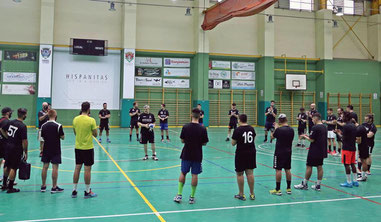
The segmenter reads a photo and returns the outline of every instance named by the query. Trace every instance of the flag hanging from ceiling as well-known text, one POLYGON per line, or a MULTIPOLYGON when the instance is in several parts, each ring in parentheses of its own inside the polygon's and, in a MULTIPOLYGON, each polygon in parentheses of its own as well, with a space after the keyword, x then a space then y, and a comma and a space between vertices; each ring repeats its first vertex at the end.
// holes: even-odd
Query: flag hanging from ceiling
POLYGON ((224 2, 218 3, 205 11, 204 20, 202 26, 201 26, 203 30, 211 30, 219 24, 230 19, 234 17, 242 17, 254 15, 261 12, 279 0, 225 0, 224 2))

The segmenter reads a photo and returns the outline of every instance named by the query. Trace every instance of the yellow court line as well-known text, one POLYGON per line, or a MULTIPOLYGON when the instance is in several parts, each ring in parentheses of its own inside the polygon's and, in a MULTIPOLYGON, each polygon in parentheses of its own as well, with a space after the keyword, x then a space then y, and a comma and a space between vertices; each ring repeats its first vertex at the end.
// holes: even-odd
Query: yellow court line
POLYGON ((154 213, 158 218, 161 222, 165 222, 164 218, 162 217, 156 209, 149 201, 140 190, 127 175, 114 159, 109 153, 98 141, 94 136, 93 138, 96 142, 102 149, 119 170, 122 174, 136 191, 144 201, 154 213))

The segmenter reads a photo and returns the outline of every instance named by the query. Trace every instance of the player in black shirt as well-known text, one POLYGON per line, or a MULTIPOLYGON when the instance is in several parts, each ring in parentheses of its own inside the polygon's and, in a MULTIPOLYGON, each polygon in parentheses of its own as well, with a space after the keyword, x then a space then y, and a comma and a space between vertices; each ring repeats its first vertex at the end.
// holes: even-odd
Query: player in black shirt
POLYGON ((349 105, 346 107, 346 111, 350 113, 350 116, 351 120, 353 119, 357 124, 358 120, 358 117, 356 113, 354 111, 353 105, 349 105))
MULTIPOLYGON (((7 136, 7 132, 9 121, 12 115, 12 109, 8 107, 4 107, 2 110, 2 116, 0 119, 0 168, 5 158, 6 144, 7 136)), ((6 167, 4 167, 4 172, 6 171, 6 167)), ((3 181, 3 179, 2 177, 0 181, 0 182, 3 181)), ((6 179, 4 180, 5 181, 6 181, 6 179)))
POLYGON ((354 120, 349 112, 344 112, 344 117, 343 119, 345 123, 342 130, 338 131, 338 133, 342 136, 343 140, 342 159, 342 163, 344 164, 346 175, 347 180, 345 183, 339 184, 341 185, 339 186, 352 188, 354 186, 358 186, 356 170, 356 145, 357 129, 354 123, 353 124, 354 120), (351 167, 352 169, 352 173, 353 173, 352 177, 352 181, 351 178, 351 167))
POLYGON ((185 184, 186 174, 191 171, 192 176, 191 187, 191 194, 189 198, 189 203, 192 204, 195 202, 195 194, 198 182, 198 176, 202 171, 202 163, 203 155, 202 146, 205 146, 209 140, 206 128, 200 125, 199 120, 201 112, 199 108, 192 109, 192 122, 183 126, 180 136, 181 141, 184 145, 180 158, 181 158, 181 170, 178 187, 178 192, 174 199, 174 202, 181 203, 182 199, 182 195, 184 184, 185 184))
POLYGON ((255 141, 256 133, 253 127, 247 124, 247 115, 242 113, 239 117, 239 127, 233 131, 232 144, 233 146, 237 145, 235 156, 235 169, 237 176, 237 180, 239 188, 239 194, 234 197, 241 200, 246 200, 244 193, 244 174, 245 172, 250 190, 250 199, 255 201, 254 186, 254 176, 253 171, 256 167, 256 154, 255 141))
POLYGON ((313 103, 310 106, 310 111, 307 112, 308 118, 308 132, 310 135, 313 125, 314 125, 312 119, 312 117, 316 112, 317 114, 316 105, 317 104, 313 103))
POLYGON ((64 140, 64 134, 62 125, 56 122, 57 112, 51 109, 48 113, 49 120, 41 126, 41 135, 44 140, 43 149, 42 153, 43 153, 41 160, 43 162, 42 177, 42 181, 41 192, 46 192, 46 184, 47 172, 49 168, 49 164, 52 163, 52 179, 53 185, 51 191, 51 193, 63 192, 65 190, 57 186, 58 170, 58 166, 62 163, 61 158, 61 139, 64 140))
POLYGON ((301 184, 293 186, 297 189, 308 190, 308 181, 312 174, 312 167, 317 167, 317 180, 316 184, 311 186, 312 189, 319 191, 321 190, 321 183, 323 176, 323 164, 324 158, 327 158, 327 138, 328 132, 327 127, 323 124, 321 120, 321 116, 319 113, 315 113, 312 118, 314 125, 311 130, 311 134, 309 136, 303 135, 305 139, 309 140, 311 142, 309 151, 308 152, 305 177, 301 184))
POLYGON ((167 109, 165 108, 166 106, 167 105, 163 104, 162 103, 161 108, 158 113, 158 117, 160 120, 161 137, 161 141, 164 142, 164 130, 166 133, 166 138, 168 142, 170 141, 169 136, 168 127, 168 123, 169 113, 167 109))
POLYGON ((5 162, 5 166, 7 169, 4 175, 3 186, 3 190, 7 187, 7 193, 11 193, 20 192, 20 190, 13 187, 18 168, 23 157, 26 162, 28 155, 28 148, 27 131, 27 127, 23 122, 27 116, 27 110, 21 107, 18 111, 18 118, 9 122, 7 132, 7 140, 6 153, 7 153, 5 162), (7 185, 6 183, 7 179, 9 179, 7 185))
POLYGON ((156 161, 158 160, 155 150, 154 135, 154 129, 156 120, 153 114, 149 112, 151 110, 150 109, 149 105, 145 105, 144 108, 144 112, 139 116, 138 123, 139 127, 141 127, 141 134, 140 143, 144 145, 145 156, 142 160, 148 160, 148 149, 147 145, 148 141, 151 145, 152 153, 152 159, 156 161))
POLYGON ((107 103, 103 103, 103 109, 99 111, 100 124, 99 127, 100 132, 99 133, 99 143, 103 142, 102 141, 102 138, 101 140, 103 130, 105 130, 106 131, 107 143, 111 143, 111 142, 109 138, 109 129, 110 131, 109 124, 109 120, 111 116, 111 114, 109 110, 107 108, 107 103))
POLYGON ((367 114, 365 117, 365 121, 363 124, 365 127, 367 131, 367 136, 368 140, 367 142, 369 147, 369 151, 370 155, 368 161, 368 168, 367 174, 369 175, 371 174, 370 171, 372 160, 372 154, 374 146, 375 135, 377 131, 377 129, 375 125, 374 124, 374 115, 372 114, 367 114))
POLYGON ((202 126, 204 126, 203 120, 204 116, 204 111, 202 109, 201 104, 198 104, 197 107, 200 111, 199 125, 200 124, 202 126))
POLYGON ((336 136, 335 132, 337 123, 337 119, 335 115, 333 113, 333 109, 331 108, 330 107, 327 111, 327 120, 323 120, 323 124, 324 122, 327 126, 328 132, 328 137, 327 135, 328 141, 328 148, 329 146, 328 153, 329 153, 333 155, 336 155, 336 136), (332 143, 333 145, 333 152, 332 149, 332 143))
POLYGON ((344 111, 343 108, 338 108, 337 111, 337 120, 336 122, 337 124, 335 132, 337 138, 338 148, 338 153, 337 151, 336 155, 341 155, 342 145, 342 136, 337 133, 338 131, 342 131, 343 125, 344 125, 343 116, 344 111))
MULTIPOLYGON (((275 119, 277 114, 277 110, 275 107, 275 101, 273 100, 272 99, 270 107, 267 107, 265 111, 266 120, 265 125, 265 137, 264 142, 267 142, 268 132, 269 131, 273 132, 275 128, 274 127, 275 119)), ((270 139, 270 144, 272 141, 272 139, 270 139)))
POLYGON ((270 194, 281 196, 282 194, 280 188, 282 176, 282 169, 284 169, 286 174, 287 186, 287 194, 291 194, 291 162, 292 148, 292 144, 294 137, 294 132, 293 128, 288 125, 287 118, 285 114, 280 114, 278 118, 279 124, 275 124, 275 131, 271 133, 271 137, 277 139, 275 148, 274 159, 274 165, 273 167, 276 171, 276 187, 274 190, 270 190, 270 194))
POLYGON ((305 141, 303 136, 306 132, 307 125, 307 121, 308 117, 306 113, 305 114, 305 110, 302 106, 300 109, 300 113, 297 115, 298 125, 298 142, 297 147, 305 147, 305 141))
POLYGON ((139 139, 139 129, 138 120, 140 113, 140 109, 138 107, 138 103, 136 102, 133 103, 133 109, 132 107, 129 111, 129 114, 131 118, 130 123, 130 143, 132 140, 132 133, 134 128, 136 129, 136 133, 137 141, 141 141, 139 139))
POLYGON ((48 119, 49 104, 47 102, 43 102, 42 107, 42 111, 41 109, 38 113, 39 128, 38 135, 38 139, 40 142, 40 157, 42 157, 43 141, 42 137, 41 136, 41 127, 44 123, 48 121, 49 117, 48 119))
POLYGON ((369 153, 370 149, 369 148, 367 134, 367 130, 365 126, 363 125, 358 125, 357 130, 357 136, 358 150, 359 157, 360 161, 358 161, 359 166, 360 165, 359 169, 361 172, 361 177, 356 180, 364 182, 367 180, 367 176, 366 172, 368 169, 369 157, 369 153))
POLYGON ((230 118, 228 129, 228 134, 226 140, 227 141, 231 140, 230 139, 231 133, 232 128, 234 131, 237 127, 239 112, 236 108, 236 103, 234 103, 233 102, 232 107, 228 114, 230 118))

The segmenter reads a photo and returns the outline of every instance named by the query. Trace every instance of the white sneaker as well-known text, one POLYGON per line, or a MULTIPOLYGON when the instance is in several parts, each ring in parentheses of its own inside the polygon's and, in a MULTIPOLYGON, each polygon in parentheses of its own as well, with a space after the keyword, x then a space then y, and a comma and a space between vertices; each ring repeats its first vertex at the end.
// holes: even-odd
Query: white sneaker
POLYGON ((303 182, 297 185, 294 185, 294 188, 297 189, 304 190, 308 190, 308 185, 305 185, 303 182))

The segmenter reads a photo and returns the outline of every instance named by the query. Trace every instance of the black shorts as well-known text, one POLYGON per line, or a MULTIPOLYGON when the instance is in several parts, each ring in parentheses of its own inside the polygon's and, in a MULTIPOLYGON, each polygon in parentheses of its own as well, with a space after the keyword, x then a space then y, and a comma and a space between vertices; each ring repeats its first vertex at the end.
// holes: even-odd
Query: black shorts
POLYGON ((370 156, 370 152, 371 148, 369 147, 361 148, 361 146, 358 150, 360 160, 361 159, 366 159, 370 156))
POLYGON ((309 123, 308 128, 308 133, 311 134, 312 128, 314 125, 314 124, 309 123))
POLYGON ((138 123, 138 121, 131 121, 130 127, 131 129, 135 128, 138 129, 139 128, 138 123))
POLYGON ((235 157, 235 171, 238 172, 242 172, 248 169, 253 169, 257 168, 256 163, 256 152, 251 153, 253 154, 236 154, 235 157))
POLYGON ((298 135, 304 135, 306 132, 306 127, 298 127, 298 135))
POLYGON ((229 122, 229 124, 228 128, 231 129, 236 129, 237 127, 237 122, 229 122))
POLYGON ((315 158, 308 155, 307 158, 307 160, 306 165, 309 166, 313 167, 322 166, 323 164, 324 158, 315 158))
POLYGON ((52 154, 48 152, 43 152, 43 155, 41 159, 41 162, 45 163, 60 164, 62 163, 61 156, 61 154, 60 153, 56 154, 52 154))
POLYGON ((141 133, 140 143, 143 144, 147 144, 148 142, 152 144, 153 142, 154 144, 154 132, 151 132, 147 133, 141 133))
POLYGON ((107 123, 101 123, 99 127, 99 128, 102 132, 104 130, 109 131, 109 124, 107 123))
POLYGON ((374 142, 372 145, 369 145, 369 153, 372 154, 374 146, 374 142))
POLYGON ((0 144, 0 158, 5 158, 5 149, 3 144, 0 144))
POLYGON ((275 130, 274 123, 275 122, 270 122, 266 121, 265 126, 265 131, 274 131, 275 130))
POLYGON ((8 151, 8 152, 5 158, 5 162, 4 167, 8 167, 7 168, 16 170, 18 169, 22 159, 23 154, 21 153, 23 152, 16 152, 8 151))
POLYGON ((92 166, 94 163, 94 149, 85 150, 75 149, 75 154, 76 164, 82 165, 83 163, 86 166, 92 166))
POLYGON ((337 142, 342 142, 342 136, 340 136, 337 132, 336 134, 336 138, 337 142))
POLYGON ((274 155, 273 166, 273 168, 278 170, 287 169, 285 170, 291 169, 291 154, 284 154, 282 155, 274 155))

